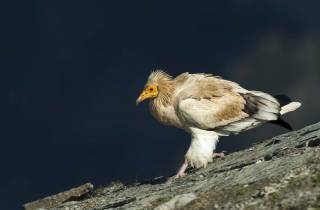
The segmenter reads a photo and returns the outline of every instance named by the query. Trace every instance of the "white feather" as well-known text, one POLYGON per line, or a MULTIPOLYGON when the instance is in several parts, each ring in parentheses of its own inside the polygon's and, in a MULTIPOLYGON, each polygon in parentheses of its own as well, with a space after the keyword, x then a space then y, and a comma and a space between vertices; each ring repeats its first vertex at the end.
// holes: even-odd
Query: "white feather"
POLYGON ((258 126, 258 125, 262 123, 263 122, 256 120, 258 119, 251 118, 247 118, 230 124, 221 128, 221 132, 226 132, 230 134, 230 133, 237 134, 241 132, 245 131, 258 126))
POLYGON ((272 111, 268 112, 267 111, 259 110, 258 112, 253 115, 252 116, 257 119, 259 120, 268 121, 276 120, 278 117, 279 116, 272 111))
POLYGON ((276 120, 278 118, 278 114, 280 110, 280 105, 278 101, 272 96, 266 93, 258 91, 251 91, 249 93, 254 94, 252 95, 256 96, 257 106, 257 113, 254 114, 253 117, 259 120, 268 121, 276 120))
POLYGON ((217 133, 212 131, 208 131, 195 128, 190 128, 192 136, 191 144, 186 155, 187 162, 188 161, 191 165, 191 166, 199 168, 200 167, 206 167, 209 162, 212 162, 212 156, 219 139, 219 137, 217 133))
POLYGON ((301 103, 299 102, 292 102, 282 107, 281 108, 280 114, 282 115, 287 113, 290 112, 294 111, 300 107, 301 105, 301 103))
POLYGON ((269 94, 259 91, 248 91, 251 93, 255 95, 270 101, 279 105, 280 105, 278 101, 272 96, 269 94))

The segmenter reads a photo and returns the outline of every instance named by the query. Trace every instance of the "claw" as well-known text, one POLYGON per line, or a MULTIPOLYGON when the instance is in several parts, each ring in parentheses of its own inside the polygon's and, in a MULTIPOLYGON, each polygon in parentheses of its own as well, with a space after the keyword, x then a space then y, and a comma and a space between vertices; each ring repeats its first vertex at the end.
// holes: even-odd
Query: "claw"
POLYGON ((219 153, 214 153, 212 154, 212 158, 221 158, 225 157, 225 152, 227 151, 223 151, 219 153))
POLYGON ((175 180, 176 179, 182 178, 183 177, 187 175, 188 174, 184 172, 182 173, 177 173, 174 177, 173 179, 175 180))
POLYGON ((187 175, 187 173, 185 172, 188 166, 188 163, 186 159, 185 160, 184 162, 177 173, 174 177, 173 179, 177 179, 183 177, 187 175))

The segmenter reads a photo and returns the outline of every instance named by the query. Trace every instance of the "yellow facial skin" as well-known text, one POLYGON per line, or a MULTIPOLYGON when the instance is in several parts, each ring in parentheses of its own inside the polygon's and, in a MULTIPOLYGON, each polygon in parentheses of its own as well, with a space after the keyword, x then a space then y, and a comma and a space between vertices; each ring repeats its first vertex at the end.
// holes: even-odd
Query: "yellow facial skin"
POLYGON ((158 96, 158 89, 157 85, 153 84, 149 84, 151 85, 147 85, 138 98, 136 102, 137 105, 141 102, 145 100, 150 98, 154 98, 158 96))

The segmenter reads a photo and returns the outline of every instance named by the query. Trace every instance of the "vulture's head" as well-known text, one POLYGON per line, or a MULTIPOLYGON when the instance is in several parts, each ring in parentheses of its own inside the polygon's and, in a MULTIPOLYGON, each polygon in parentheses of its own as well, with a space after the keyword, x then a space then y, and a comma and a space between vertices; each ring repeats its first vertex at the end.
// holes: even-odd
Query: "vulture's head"
POLYGON ((147 99, 154 99, 161 96, 162 95, 166 94, 167 90, 172 87, 172 77, 168 74, 165 72, 161 70, 157 70, 155 71, 154 71, 150 74, 143 90, 138 98, 136 102, 137 105, 141 102, 147 99))

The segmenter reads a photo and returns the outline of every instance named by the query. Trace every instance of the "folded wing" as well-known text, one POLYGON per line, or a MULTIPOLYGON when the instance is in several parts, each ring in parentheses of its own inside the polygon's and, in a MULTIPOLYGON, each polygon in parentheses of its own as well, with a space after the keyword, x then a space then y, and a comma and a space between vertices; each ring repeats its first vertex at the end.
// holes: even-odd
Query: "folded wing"
POLYGON ((255 127, 264 122, 273 121, 278 119, 280 115, 280 104, 275 98, 268 94, 262 92, 245 90, 235 83, 218 78, 208 76, 201 78, 196 78, 195 81, 189 81, 189 85, 184 88, 177 96, 175 107, 177 115, 186 126, 207 130, 213 130, 222 134, 222 135, 235 134, 255 127))

